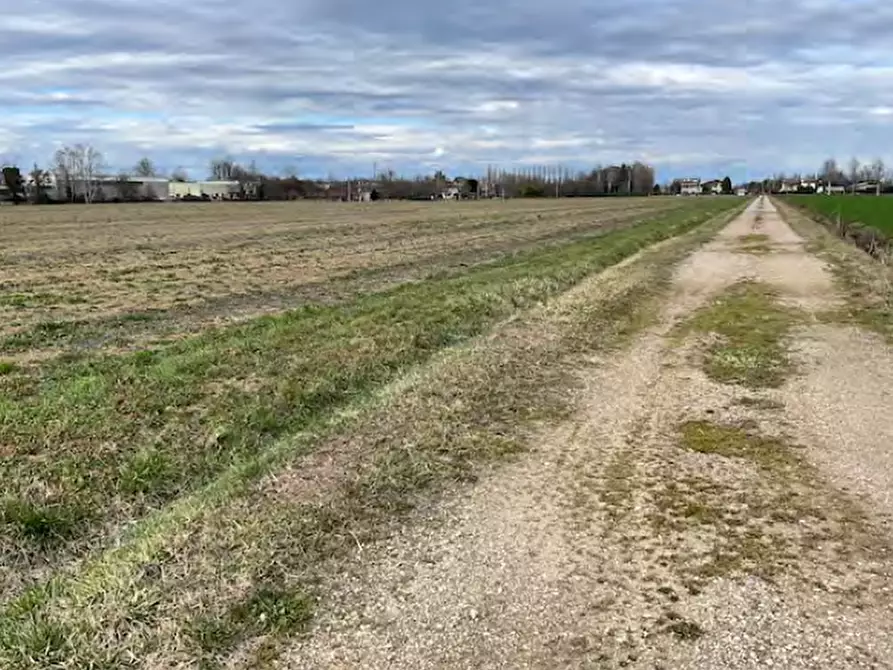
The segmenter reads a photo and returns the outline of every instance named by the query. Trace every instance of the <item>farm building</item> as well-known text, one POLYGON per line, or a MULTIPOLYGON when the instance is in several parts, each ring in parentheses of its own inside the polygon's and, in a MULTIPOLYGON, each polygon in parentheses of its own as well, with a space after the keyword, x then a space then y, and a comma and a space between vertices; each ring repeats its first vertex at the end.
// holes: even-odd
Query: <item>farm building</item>
POLYGON ((195 182, 187 181, 182 182, 172 181, 168 183, 168 197, 173 200, 191 197, 208 198, 212 200, 231 200, 240 198, 243 189, 239 181, 232 180, 226 181, 199 181, 195 182))

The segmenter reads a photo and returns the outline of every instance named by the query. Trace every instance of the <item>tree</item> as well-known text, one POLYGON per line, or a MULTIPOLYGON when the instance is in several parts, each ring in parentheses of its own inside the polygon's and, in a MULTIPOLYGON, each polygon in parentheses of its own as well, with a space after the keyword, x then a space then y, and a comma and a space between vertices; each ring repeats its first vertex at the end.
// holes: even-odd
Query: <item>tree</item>
POLYGON ((102 166, 102 153, 90 145, 77 144, 73 146, 66 146, 56 152, 55 159, 55 164, 58 180, 65 185, 67 199, 73 201, 82 197, 85 203, 93 203, 99 189, 99 172, 102 166))
POLYGON ((157 170, 149 157, 143 157, 136 165, 134 169, 134 175, 138 177, 148 178, 157 176, 157 170))
POLYGON ((58 149, 54 156, 54 169, 58 188, 62 189, 64 199, 72 203, 75 199, 74 180, 74 169, 73 160, 68 149, 58 149))
POLYGON ((875 182, 876 186, 876 194, 880 196, 881 188, 881 183, 883 180, 886 172, 885 165, 882 159, 878 158, 872 163, 870 168, 871 180, 875 182))
POLYGON ((732 182, 729 176, 726 176, 722 181, 722 193, 728 195, 732 193, 732 182))
POLYGON ((844 176, 835 159, 829 158, 824 161, 821 173, 820 175, 825 182, 829 184, 838 184, 842 181, 844 176))
POLYGON ((231 158, 225 157, 212 160, 209 167, 209 175, 211 179, 222 181, 235 181, 236 171, 240 167, 231 158))
POLYGON ((171 175, 171 180, 177 182, 184 182, 188 181, 188 175, 186 171, 182 168, 176 168, 171 175))
POLYGON ((41 204, 47 201, 46 189, 50 182, 51 176, 48 172, 41 169, 35 163, 29 175, 29 181, 32 191, 32 202, 35 204, 41 204))
POLYGON ((19 168, 15 166, 4 166, 2 170, 3 181, 10 193, 10 196, 14 205, 18 205, 25 200, 25 184, 19 168))
POLYGON ((861 169, 859 160, 854 156, 849 163, 849 176, 853 193, 855 193, 857 183, 859 180, 861 169))
POLYGON ((654 184, 652 191, 652 195, 658 195, 656 196, 662 195, 662 192, 660 184, 654 184))

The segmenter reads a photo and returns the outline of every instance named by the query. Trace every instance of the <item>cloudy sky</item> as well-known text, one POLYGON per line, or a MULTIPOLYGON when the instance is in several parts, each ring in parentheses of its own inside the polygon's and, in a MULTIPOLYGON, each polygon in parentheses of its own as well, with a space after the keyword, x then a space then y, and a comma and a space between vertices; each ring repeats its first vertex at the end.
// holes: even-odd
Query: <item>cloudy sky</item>
POLYGON ((686 174, 730 174, 737 180, 780 170, 816 170, 825 156, 893 159, 893 2, 882 0, 749 0, 740 3, 709 0, 453 0, 447 3, 400 0, 18 0, 0 12, 4 58, 0 73, 0 160, 47 163, 57 145, 89 142, 102 151, 110 169, 125 168, 145 154, 166 170, 182 167, 203 178, 209 158, 225 153, 276 172, 290 167, 305 175, 371 173, 374 165, 406 173, 442 168, 451 174, 484 171, 488 163, 505 167, 527 164, 580 166, 639 159, 656 165, 661 179, 686 174))

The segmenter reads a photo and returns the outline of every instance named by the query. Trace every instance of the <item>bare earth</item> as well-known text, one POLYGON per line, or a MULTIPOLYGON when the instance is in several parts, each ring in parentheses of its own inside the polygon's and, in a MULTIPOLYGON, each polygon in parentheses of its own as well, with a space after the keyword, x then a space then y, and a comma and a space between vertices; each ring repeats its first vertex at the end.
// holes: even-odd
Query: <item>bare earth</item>
POLYGON ((893 583, 888 524, 893 512, 893 351, 860 330, 824 324, 819 315, 839 302, 829 271, 766 201, 759 201, 677 269, 673 291, 658 321, 625 350, 580 370, 585 396, 574 419, 541 436, 533 450, 437 507, 421 512, 384 546, 365 548, 328 586, 335 596, 322 605, 312 629, 277 665, 286 668, 893 668, 893 583), (751 390, 710 380, 701 368, 696 337, 679 342, 677 326, 731 285, 749 278, 776 288, 780 302, 805 314, 789 345, 798 369, 781 388, 751 390), (680 425, 691 420, 746 427, 775 439, 794 455, 777 468, 772 463, 694 451, 680 446, 680 425), (747 236, 763 240, 760 254, 745 247, 747 236))

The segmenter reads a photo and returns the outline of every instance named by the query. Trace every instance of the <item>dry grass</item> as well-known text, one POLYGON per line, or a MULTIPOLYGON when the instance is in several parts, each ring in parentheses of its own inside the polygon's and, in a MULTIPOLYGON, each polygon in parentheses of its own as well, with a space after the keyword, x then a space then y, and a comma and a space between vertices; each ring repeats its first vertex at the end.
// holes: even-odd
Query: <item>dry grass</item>
POLYGON ((681 543, 697 528, 697 550, 678 562, 677 569, 699 588, 715 577, 750 573, 770 580, 781 574, 793 576, 806 567, 813 571, 809 577, 818 580, 820 575, 834 572, 857 556, 870 562, 887 553, 884 544, 876 539, 862 509, 844 494, 835 491, 803 456, 801 447, 779 438, 762 435, 753 426, 732 425, 700 420, 686 422, 679 427, 679 447, 701 456, 700 470, 661 484, 655 494, 652 520, 659 532, 669 532, 681 543), (709 477, 715 459, 728 459, 727 468, 749 473, 735 488, 709 477))
POLYGON ((106 205, 87 207, 4 208, 0 213, 0 347, 28 361, 75 348, 87 350, 132 348, 153 340, 176 338, 214 324, 227 323, 309 303, 332 302, 440 272, 461 272, 466 267, 503 255, 625 227, 648 216, 680 206, 674 201, 653 198, 636 200, 524 201, 469 203, 383 203, 350 205, 300 202, 268 203, 106 205))

